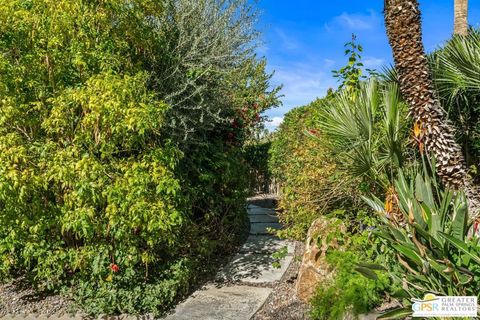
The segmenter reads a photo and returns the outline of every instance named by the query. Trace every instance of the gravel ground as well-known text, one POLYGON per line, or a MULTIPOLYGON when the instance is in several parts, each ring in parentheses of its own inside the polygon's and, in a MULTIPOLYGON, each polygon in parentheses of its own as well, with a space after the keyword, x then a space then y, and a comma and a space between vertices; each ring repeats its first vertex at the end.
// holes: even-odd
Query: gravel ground
POLYGON ((304 251, 304 244, 301 242, 295 242, 295 256, 287 271, 279 282, 275 286, 271 294, 265 303, 257 312, 251 320, 305 320, 309 319, 308 314, 309 310, 308 305, 303 303, 296 297, 295 288, 298 274, 301 263, 301 259, 304 251))
POLYGON ((60 314, 65 314, 69 308, 70 305, 68 300, 59 295, 49 295, 35 292, 33 289, 28 287, 20 278, 16 280, 5 284, 0 284, 0 318, 4 317, 7 314, 43 314, 47 315, 60 314))

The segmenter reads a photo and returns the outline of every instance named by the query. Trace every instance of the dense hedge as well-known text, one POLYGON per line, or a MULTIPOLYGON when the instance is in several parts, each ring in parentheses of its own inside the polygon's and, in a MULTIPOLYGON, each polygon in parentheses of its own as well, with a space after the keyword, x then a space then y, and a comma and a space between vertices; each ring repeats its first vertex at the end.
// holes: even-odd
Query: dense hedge
POLYGON ((313 220, 319 216, 341 205, 351 194, 351 187, 345 182, 344 177, 337 169, 337 165, 331 153, 325 144, 319 126, 318 118, 322 104, 319 99, 309 105, 296 108, 286 114, 283 122, 275 134, 270 151, 270 169, 280 186, 281 196, 279 205, 282 212, 280 216, 282 222, 286 225, 286 229, 280 232, 280 235, 297 239, 303 239, 313 220))
POLYGON ((0 183, 0 269, 2 280, 21 275, 41 289, 68 290, 89 313, 148 312, 158 313, 167 308, 181 294, 187 292, 195 279, 215 255, 232 248, 246 220, 244 205, 248 184, 242 144, 260 120, 259 113, 276 102, 276 90, 270 91, 264 62, 256 59, 250 48, 257 32, 250 28, 255 15, 244 1, 231 1, 225 8, 216 1, 76 1, 0 0, 0 183))

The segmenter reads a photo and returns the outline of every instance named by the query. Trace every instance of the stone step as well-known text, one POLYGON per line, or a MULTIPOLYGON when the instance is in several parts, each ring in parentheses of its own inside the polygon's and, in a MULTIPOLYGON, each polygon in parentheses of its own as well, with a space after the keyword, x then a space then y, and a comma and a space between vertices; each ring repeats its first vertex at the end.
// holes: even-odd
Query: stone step
POLYGON ((250 235, 240 249, 238 253, 264 253, 271 254, 283 248, 287 246, 289 254, 293 254, 294 248, 293 243, 289 241, 268 235, 250 235))
POLYGON ((249 215, 249 217, 250 223, 254 223, 263 222, 263 223, 270 222, 278 222, 278 218, 276 215, 264 214, 261 214, 257 215, 249 215))
POLYGON ((243 286, 229 286, 222 287, 208 286, 201 290, 197 291, 184 302, 177 306, 175 313, 167 316, 165 320, 191 320, 195 319, 202 320, 249 320, 264 303, 273 289, 267 288, 243 286))
POLYGON ((279 223, 269 222, 267 223, 251 223, 249 233, 252 235, 272 235, 266 230, 270 228, 273 229, 278 230, 282 228, 282 225, 279 223))
POLYGON ((279 261, 273 258, 271 254, 238 253, 223 270, 217 274, 216 281, 227 281, 247 283, 271 283, 280 280, 293 259, 293 255, 288 255, 279 261), (280 262, 280 268, 274 267, 274 262, 280 262))
POLYGON ((274 215, 276 214, 275 210, 270 208, 266 208, 250 205, 247 207, 247 211, 249 215, 264 215, 262 214, 274 215))

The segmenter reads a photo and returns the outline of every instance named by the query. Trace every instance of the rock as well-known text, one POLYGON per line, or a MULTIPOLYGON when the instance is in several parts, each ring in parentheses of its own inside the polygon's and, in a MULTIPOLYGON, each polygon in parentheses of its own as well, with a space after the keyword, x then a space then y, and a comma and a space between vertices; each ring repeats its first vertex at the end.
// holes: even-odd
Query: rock
MULTIPOLYGON (((332 231, 334 222, 323 217, 320 217, 313 222, 308 231, 305 249, 298 277, 296 288, 298 298, 304 302, 308 302, 314 294, 317 286, 320 282, 330 281, 333 277, 333 271, 326 261, 326 249, 339 248, 336 239, 328 241, 327 238, 328 233, 332 231), (321 238, 321 249, 317 246, 317 238, 321 238)), ((339 228, 344 228, 341 224, 339 228)))

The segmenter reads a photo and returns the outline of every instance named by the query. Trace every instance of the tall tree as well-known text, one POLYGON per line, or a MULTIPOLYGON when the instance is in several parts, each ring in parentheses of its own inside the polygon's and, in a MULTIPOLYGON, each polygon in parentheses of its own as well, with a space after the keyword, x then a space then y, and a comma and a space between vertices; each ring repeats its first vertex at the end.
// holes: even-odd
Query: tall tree
POLYGON ((468 34, 468 20, 467 22, 468 14, 468 0, 454 0, 454 34, 465 36, 468 34))
POLYGON ((454 138, 454 128, 448 120, 435 91, 433 82, 422 40, 421 23, 421 16, 417 0, 385 0, 384 14, 387 33, 392 50, 400 84, 401 91, 409 106, 409 110, 414 122, 414 132, 421 152, 426 152, 433 155, 436 159, 436 171, 446 186, 455 189, 463 189, 469 201, 469 211, 471 216, 475 217, 479 215, 480 199, 478 190, 469 175, 461 148, 454 138))

